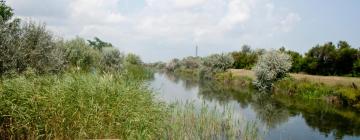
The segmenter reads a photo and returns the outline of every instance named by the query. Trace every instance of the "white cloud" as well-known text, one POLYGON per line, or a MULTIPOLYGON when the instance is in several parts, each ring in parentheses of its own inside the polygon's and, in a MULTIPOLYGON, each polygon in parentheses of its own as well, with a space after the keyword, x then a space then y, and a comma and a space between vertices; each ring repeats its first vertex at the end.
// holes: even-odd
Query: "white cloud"
POLYGON ((296 24, 300 21, 301 21, 301 19, 299 15, 295 13, 288 13, 290 14, 286 14, 288 15, 280 21, 280 27, 279 27, 281 31, 286 32, 288 32, 292 30, 292 29, 295 25, 296 24))
POLYGON ((70 3, 71 11, 71 15, 72 21, 73 21, 79 24, 116 24, 125 20, 125 17, 119 12, 118 7, 118 0, 75 0, 70 3))
MULTIPOLYGON (((9 2, 17 12, 20 17, 32 17, 32 19, 39 20, 46 22, 50 29, 63 36, 72 37, 79 35, 83 37, 90 38, 97 36, 118 46, 123 50, 135 52, 141 55, 148 60, 168 59, 171 57, 179 57, 189 55, 187 51, 183 52, 179 51, 171 53, 170 52, 175 50, 174 47, 190 47, 196 43, 202 46, 208 46, 209 50, 204 50, 203 52, 217 51, 222 49, 227 50, 238 47, 242 43, 258 45, 262 41, 275 36, 279 31, 284 32, 290 32, 301 19, 299 15, 291 11, 279 11, 275 4, 271 3, 271 0, 144 0, 145 2, 141 8, 132 13, 122 13, 120 9, 123 0, 68 0, 64 1, 60 0, 52 0, 46 1, 46 5, 42 4, 44 0, 33 0, 30 2, 26 0, 9 0, 9 2), (167 56, 157 55, 154 59, 154 55, 149 54, 153 46, 157 46, 169 52, 167 56)), ((138 2, 129 0, 127 4, 138 2)))
POLYGON ((246 21, 250 18, 252 5, 251 6, 251 1, 245 0, 230 0, 229 4, 228 5, 228 12, 226 16, 221 20, 220 25, 221 26, 225 28, 230 29, 234 27, 236 25, 240 23, 242 23, 246 21))
POLYGON ((207 1, 205 0, 175 0, 175 5, 178 7, 191 7, 199 5, 204 3, 205 2, 207 1))

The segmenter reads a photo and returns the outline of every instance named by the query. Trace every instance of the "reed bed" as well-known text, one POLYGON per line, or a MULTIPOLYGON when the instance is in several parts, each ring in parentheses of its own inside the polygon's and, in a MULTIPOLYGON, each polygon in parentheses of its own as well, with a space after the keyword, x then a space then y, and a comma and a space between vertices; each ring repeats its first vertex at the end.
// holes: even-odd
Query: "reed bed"
POLYGON ((146 86, 142 80, 138 80, 128 76, 120 74, 104 74, 74 73, 67 73, 60 75, 34 76, 18 76, 11 78, 7 78, 0 80, 0 139, 100 139, 104 138, 129 139, 237 139, 251 133, 256 132, 256 127, 250 131, 242 131, 242 127, 238 127, 241 123, 239 122, 235 123, 231 118, 231 113, 221 113, 215 110, 210 110, 204 107, 201 111, 197 111, 190 105, 168 105, 156 99, 152 91, 146 86))
POLYGON ((129 138, 143 139, 156 137, 161 135, 164 130, 162 126, 166 116, 166 109, 162 103, 154 102, 154 95, 145 87, 140 82, 128 80, 119 75, 106 74, 102 75, 88 74, 66 74, 61 76, 45 76, 27 77, 21 76, 16 78, 3 80, 0 87, 0 103, 1 125, 0 134, 2 138, 9 139, 54 139, 111 138, 118 138, 122 139, 129 138))
POLYGON ((242 119, 241 120, 241 116, 237 116, 233 113, 231 108, 225 108, 221 111, 216 108, 211 108, 204 104, 196 107, 193 103, 189 102, 184 103, 176 103, 171 110, 171 116, 169 126, 166 132, 165 139, 169 139, 173 140, 178 139, 192 139, 196 140, 211 139, 216 140, 220 139, 229 140, 241 139, 250 140, 254 140, 261 139, 256 123, 252 122, 247 122, 242 119))

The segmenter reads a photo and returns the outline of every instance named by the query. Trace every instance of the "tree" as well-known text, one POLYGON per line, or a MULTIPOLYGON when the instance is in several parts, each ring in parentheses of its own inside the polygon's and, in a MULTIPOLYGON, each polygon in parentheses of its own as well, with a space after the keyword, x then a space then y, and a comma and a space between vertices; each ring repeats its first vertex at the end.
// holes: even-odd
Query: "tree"
POLYGON ((306 63, 305 67, 306 67, 305 71, 311 74, 330 75, 334 75, 336 72, 336 66, 335 68, 337 58, 337 54, 335 45, 331 42, 327 43, 323 44, 325 45, 318 45, 309 50, 308 53, 305 54, 305 63, 306 63))
POLYGON ((235 52, 231 53, 232 56, 234 60, 234 68, 239 69, 250 69, 256 62, 258 54, 255 52, 251 50, 250 46, 246 45, 244 45, 243 47, 242 45, 242 50, 238 52, 235 52))
POLYGON ((11 71, 15 71, 16 72, 25 69, 25 65, 20 62, 21 53, 19 50, 19 45, 21 42, 21 31, 20 21, 19 19, 15 19, 11 20, 13 16, 13 9, 5 4, 5 1, 0 0, 0 5, 0 57, 0 75, 7 73, 11 71))
POLYGON ((173 71, 177 69, 180 65, 179 63, 179 59, 175 59, 177 58, 173 59, 169 62, 167 63, 165 68, 166 68, 167 71, 173 71))
POLYGON ((353 75, 356 76, 360 76, 360 59, 358 59, 354 62, 353 67, 353 75))
POLYGON ((288 71, 292 72, 296 72, 297 73, 302 71, 303 69, 304 60, 302 55, 300 53, 293 51, 284 49, 286 48, 284 47, 282 47, 278 50, 281 52, 283 52, 287 54, 291 57, 292 62, 292 66, 290 70, 288 71))
POLYGON ((350 74, 353 70, 354 63, 356 62, 357 58, 358 50, 353 48, 345 41, 340 41, 338 44, 337 53, 336 68, 337 72, 335 72, 339 75, 350 74))
POLYGON ((45 24, 37 24, 33 22, 29 22, 25 23, 22 29, 21 41, 18 51, 22 53, 20 57, 21 59, 21 63, 28 67, 35 69, 37 73, 43 74, 53 72, 58 72, 62 71, 65 66, 64 57, 63 49, 57 46, 53 37, 52 33, 47 30, 45 24))
POLYGON ((107 48, 103 48, 102 53, 103 54, 101 62, 102 62, 103 71, 120 71, 122 69, 124 57, 123 55, 118 49, 114 48, 106 47, 107 48))
POLYGON ((136 54, 129 53, 125 58, 125 62, 128 64, 137 65, 141 65, 142 63, 142 61, 139 56, 135 55, 136 54))
POLYGON ((104 47, 113 47, 113 45, 111 43, 105 42, 100 39, 97 37, 96 38, 95 36, 94 41, 90 40, 88 40, 89 43, 91 47, 92 47, 101 51, 104 47))
POLYGON ((207 57, 203 58, 202 65, 203 66, 209 69, 211 73, 218 72, 223 72, 232 67, 234 60, 230 54, 226 54, 222 53, 223 54, 214 54, 207 57))
POLYGON ((14 15, 13 10, 12 8, 6 5, 4 0, 0 0, 0 20, 5 22, 10 20, 13 16, 14 15))
POLYGON ((180 62, 181 67, 180 65, 180 67, 184 69, 195 69, 199 68, 201 64, 201 60, 200 57, 196 57, 190 56, 185 58, 183 58, 180 62))
POLYGON ((269 90, 273 85, 273 83, 281 79, 286 76, 287 73, 291 67, 291 57, 287 54, 283 52, 272 50, 274 51, 269 51, 262 55, 260 57, 253 70, 255 72, 256 78, 255 82, 253 83, 261 90, 269 90))
POLYGON ((304 64, 305 71, 311 74, 326 75, 343 75, 350 74, 354 71, 354 66, 358 58, 359 51, 357 49, 353 48, 345 41, 339 41, 339 42, 336 47, 332 42, 326 43, 323 45, 318 45, 309 50, 309 51, 305 56, 305 66, 304 64))
POLYGON ((244 53, 250 53, 251 51, 251 47, 248 45, 243 45, 242 48, 241 52, 244 53))
POLYGON ((92 48, 87 44, 85 40, 79 37, 76 38, 68 41, 67 41, 62 45, 61 45, 64 49, 65 56, 67 64, 70 64, 68 65, 76 67, 79 69, 87 71, 91 69, 99 66, 99 61, 101 58, 101 54, 99 51, 92 48))

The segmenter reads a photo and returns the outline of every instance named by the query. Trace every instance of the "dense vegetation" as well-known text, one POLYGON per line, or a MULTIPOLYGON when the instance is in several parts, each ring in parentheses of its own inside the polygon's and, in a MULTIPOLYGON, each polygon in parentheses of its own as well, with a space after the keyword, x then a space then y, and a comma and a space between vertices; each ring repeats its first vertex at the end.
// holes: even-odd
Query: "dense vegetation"
POLYGON ((243 133, 241 122, 233 118, 231 112, 221 112, 215 109, 210 110, 206 107, 198 109, 189 104, 182 104, 168 105, 156 99, 154 92, 145 84, 145 80, 152 78, 152 72, 145 67, 140 57, 134 54, 123 54, 111 44, 96 37, 92 40, 86 40, 78 37, 74 39, 66 40, 55 38, 45 25, 32 22, 23 22, 19 19, 13 17, 13 10, 6 5, 4 1, 0 1, 0 110, 0 139, 81 139, 104 138, 135 139, 216 139, 220 138, 233 139, 257 139, 257 128, 247 129, 243 133))
POLYGON ((336 75, 342 73, 341 75, 352 76, 357 76, 357 62, 359 58, 355 57, 348 57, 360 53, 355 49, 351 48, 346 42, 341 41, 337 48, 329 43, 322 46, 318 46, 309 51, 304 57, 296 52, 285 50, 285 48, 270 51, 262 50, 252 51, 248 46, 244 46, 241 52, 226 54, 216 54, 205 57, 188 57, 181 59, 174 59, 168 63, 164 63, 158 62, 150 65, 156 68, 180 74, 187 77, 197 77, 201 80, 208 79, 213 79, 224 84, 236 83, 240 86, 246 84, 251 88, 255 88, 275 94, 280 94, 299 97, 307 99, 323 100, 329 103, 343 106, 344 107, 359 108, 360 100, 360 91, 358 87, 358 82, 352 80, 348 80, 344 77, 333 77, 344 81, 349 84, 330 82, 334 84, 328 84, 331 79, 325 80, 317 83, 311 80, 319 81, 316 76, 300 74, 304 78, 298 78, 288 75, 288 72, 299 72, 306 71, 312 74, 336 75), (251 74, 244 77, 234 76, 238 74, 227 70, 232 68, 236 65, 245 68, 252 68, 251 74), (328 50, 332 50, 335 57, 323 56, 329 52, 328 50), (314 78, 312 79, 307 79, 306 76, 314 78), (242 61, 236 60, 241 58, 242 61), (331 71, 332 73, 324 74, 331 71), (334 63, 334 60, 339 61, 334 63), (313 74, 311 70, 315 71, 313 74))
POLYGON ((291 64, 291 59, 289 55, 285 53, 273 50, 273 51, 266 52, 265 54, 261 55, 258 61, 254 67, 253 69, 254 73, 255 71, 256 79, 254 83, 256 87, 262 90, 267 90, 272 88, 274 82, 278 81, 285 77, 288 71, 291 67, 292 63, 291 64))
MULTIPOLYGON (((353 48, 345 41, 341 41, 336 45, 331 42, 326 43, 321 45, 317 45, 309 50, 304 56, 299 53, 294 51, 287 50, 283 47, 279 49, 279 50, 288 54, 292 57, 293 64, 290 70, 292 72, 305 72, 309 74, 322 75, 328 75, 351 76, 358 76, 360 73, 360 50, 353 48)), ((254 51, 249 48, 251 47, 244 45, 241 51, 237 52, 233 52, 232 55, 235 61, 233 67, 237 69, 250 69, 256 63, 257 59, 265 50, 258 50, 254 51)))
MULTIPOLYGON (((287 50, 282 46, 278 51, 283 52, 287 54, 291 57, 292 65, 289 71, 295 73, 306 73, 314 75, 337 76, 349 76, 356 77, 360 75, 360 50, 352 47, 345 41, 340 41, 336 45, 331 42, 326 43, 321 45, 317 45, 309 50, 305 55, 303 55, 295 51, 287 50)), ((150 65, 159 69, 165 69, 169 71, 173 71, 177 70, 185 71, 189 72, 190 70, 207 68, 214 67, 210 69, 217 71, 217 72, 224 71, 221 65, 226 65, 226 68, 241 69, 252 69, 255 65, 261 55, 262 55, 267 51, 263 49, 252 50, 250 46, 244 44, 240 51, 232 52, 228 54, 216 54, 205 57, 188 57, 181 59, 176 58, 172 60, 169 63, 157 62, 150 65), (233 58, 226 58, 223 56, 230 56, 233 58), (206 62, 206 61, 211 59, 211 61, 206 62), (222 56, 223 58, 218 57, 222 56)))

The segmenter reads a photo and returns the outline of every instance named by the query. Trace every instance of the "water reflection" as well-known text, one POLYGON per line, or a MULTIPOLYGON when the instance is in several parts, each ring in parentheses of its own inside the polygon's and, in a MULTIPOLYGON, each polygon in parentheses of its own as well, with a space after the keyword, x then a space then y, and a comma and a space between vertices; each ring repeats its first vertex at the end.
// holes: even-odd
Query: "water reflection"
POLYGON ((277 102, 270 97, 272 95, 265 93, 255 93, 252 97, 253 99, 251 104, 253 108, 257 115, 257 118, 264 123, 265 123, 268 128, 275 128, 283 123, 287 122, 290 116, 290 114, 286 107, 278 102, 277 102))
MULTIPOLYGON (((183 93, 184 95, 193 94, 197 94, 198 100, 215 103, 222 105, 226 105, 231 102, 235 102, 241 109, 249 110, 250 114, 256 114, 253 116, 249 115, 250 119, 256 119, 269 130, 269 134, 264 139, 279 139, 277 129, 284 128, 293 128, 291 129, 285 129, 285 133, 292 139, 360 139, 360 123, 359 112, 348 108, 337 108, 322 102, 311 100, 295 99, 287 97, 275 98, 271 94, 258 93, 254 90, 247 87, 235 86, 228 84, 217 83, 217 82, 206 80, 200 80, 196 77, 188 76, 181 76, 170 73, 164 73, 157 76, 165 76, 168 80, 174 84, 180 84, 184 90, 183 92, 191 91, 191 93, 183 93), (292 120, 297 123, 288 123, 292 120), (309 136, 299 137, 302 135, 307 135, 309 136), (194 90, 198 90, 195 93, 194 90)), ((173 91, 168 91, 170 95, 172 92, 173 91)), ((177 89, 170 89, 173 90, 179 90, 177 89)), ((183 98, 185 101, 187 98, 183 98)))

